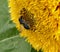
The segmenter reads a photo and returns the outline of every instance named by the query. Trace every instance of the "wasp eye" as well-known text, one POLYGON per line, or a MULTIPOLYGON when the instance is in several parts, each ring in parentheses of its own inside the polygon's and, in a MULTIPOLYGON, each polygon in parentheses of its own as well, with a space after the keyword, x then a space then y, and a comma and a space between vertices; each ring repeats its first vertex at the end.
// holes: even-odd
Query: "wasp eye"
POLYGON ((23 18, 23 17, 22 15, 19 19, 20 24, 23 24, 24 23, 23 18))

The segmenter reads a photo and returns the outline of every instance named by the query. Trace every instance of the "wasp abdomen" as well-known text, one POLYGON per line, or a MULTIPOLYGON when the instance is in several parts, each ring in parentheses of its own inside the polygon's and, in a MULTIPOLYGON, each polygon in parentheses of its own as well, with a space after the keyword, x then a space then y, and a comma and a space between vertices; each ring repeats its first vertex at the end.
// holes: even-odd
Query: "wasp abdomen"
POLYGON ((29 29, 31 28, 25 23, 23 24, 24 28, 29 29))

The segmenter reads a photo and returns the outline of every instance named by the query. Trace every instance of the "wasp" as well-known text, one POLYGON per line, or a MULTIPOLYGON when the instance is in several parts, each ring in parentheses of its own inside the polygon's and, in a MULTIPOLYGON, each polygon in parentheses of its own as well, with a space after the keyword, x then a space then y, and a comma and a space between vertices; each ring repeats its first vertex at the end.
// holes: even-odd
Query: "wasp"
POLYGON ((22 8, 21 12, 20 10, 20 15, 21 15, 19 19, 20 25, 21 23, 24 27, 24 28, 28 29, 32 29, 34 24, 34 22, 33 15, 29 12, 31 11, 26 10, 28 9, 22 8))
POLYGON ((23 28, 30 29, 29 25, 23 20, 23 16, 21 16, 19 20, 20 24, 21 24, 25 27, 23 28))

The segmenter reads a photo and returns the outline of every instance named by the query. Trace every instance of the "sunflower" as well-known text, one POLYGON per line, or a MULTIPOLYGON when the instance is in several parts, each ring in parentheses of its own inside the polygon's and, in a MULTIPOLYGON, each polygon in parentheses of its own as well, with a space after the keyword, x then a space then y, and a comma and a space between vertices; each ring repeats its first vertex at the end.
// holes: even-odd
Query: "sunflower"
POLYGON ((60 0, 9 0, 9 4, 8 2, 9 6, 10 11, 9 9, 11 16, 11 20, 15 23, 17 28, 19 31, 20 33, 21 31, 21 36, 25 38, 26 38, 26 40, 31 44, 29 45, 33 45, 31 46, 38 51, 41 49, 45 52, 60 52, 60 0))

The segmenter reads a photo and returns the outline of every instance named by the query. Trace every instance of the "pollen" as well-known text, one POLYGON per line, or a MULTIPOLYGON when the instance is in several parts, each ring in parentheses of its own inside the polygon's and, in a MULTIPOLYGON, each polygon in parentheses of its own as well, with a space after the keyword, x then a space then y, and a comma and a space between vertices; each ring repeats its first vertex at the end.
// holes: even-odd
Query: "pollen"
POLYGON ((8 5, 9 3, 9 11, 11 16, 11 20, 16 24, 16 28, 17 28, 20 33, 21 31, 21 37, 26 38, 26 41, 30 43, 31 46, 32 44, 32 47, 38 51, 41 49, 44 51, 42 52, 60 52, 60 0, 9 0, 8 5), (23 16, 23 20, 25 20, 25 21, 30 27, 30 29, 26 30, 28 29, 24 28, 24 26, 20 24, 19 20, 21 16, 23 16))

